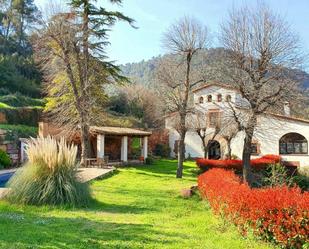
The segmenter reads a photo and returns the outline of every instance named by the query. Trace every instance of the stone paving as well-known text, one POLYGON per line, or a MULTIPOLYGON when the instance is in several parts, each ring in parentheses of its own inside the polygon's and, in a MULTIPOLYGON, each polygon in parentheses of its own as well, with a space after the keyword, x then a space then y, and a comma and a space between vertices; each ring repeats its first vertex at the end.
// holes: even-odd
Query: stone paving
POLYGON ((80 181, 81 182, 86 182, 90 181, 94 179, 101 178, 113 172, 115 169, 114 167, 110 167, 108 168, 79 168, 77 173, 77 177, 80 181))
MULTIPOLYGON (((86 182, 99 178, 101 178, 107 175, 112 173, 115 169, 114 167, 109 167, 107 168, 79 168, 77 172, 77 178, 78 178, 80 182, 86 182)), ((4 197, 7 193, 9 190, 9 188, 0 188, 0 199, 4 197)), ((14 172, 18 169, 10 169, 8 170, 0 170, 0 174, 14 172)))

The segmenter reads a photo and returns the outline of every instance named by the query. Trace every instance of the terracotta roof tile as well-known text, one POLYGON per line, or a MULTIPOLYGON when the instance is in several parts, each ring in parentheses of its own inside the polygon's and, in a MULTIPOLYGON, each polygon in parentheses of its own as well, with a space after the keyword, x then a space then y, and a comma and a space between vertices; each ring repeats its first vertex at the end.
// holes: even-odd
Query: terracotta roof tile
POLYGON ((101 127, 95 126, 91 126, 90 129, 91 132, 110 135, 128 135, 145 136, 149 136, 153 133, 152 132, 140 130, 138 129, 129 128, 119 127, 107 127, 103 126, 101 127))

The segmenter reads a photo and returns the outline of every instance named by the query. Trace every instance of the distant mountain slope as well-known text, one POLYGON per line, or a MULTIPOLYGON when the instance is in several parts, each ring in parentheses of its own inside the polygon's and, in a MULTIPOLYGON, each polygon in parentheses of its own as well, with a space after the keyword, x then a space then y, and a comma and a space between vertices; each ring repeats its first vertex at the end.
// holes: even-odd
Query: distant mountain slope
MULTIPOLYGON (((151 59, 146 61, 144 60, 140 62, 136 63, 128 63, 121 66, 121 68, 124 74, 131 79, 131 81, 145 85, 151 88, 156 88, 157 84, 156 83, 155 71, 161 58, 172 55, 165 55, 163 56, 154 57, 151 59)), ((203 51, 199 54, 194 62, 197 65, 206 65, 205 70, 205 75, 209 81, 216 81, 224 83, 228 83, 228 78, 223 73, 218 70, 218 67, 222 66, 226 56, 227 51, 222 48, 215 48, 203 51)), ((304 99, 299 104, 292 106, 292 115, 303 118, 309 119, 309 74, 303 71, 296 70, 292 70, 294 77, 300 81, 301 92, 303 93, 304 99)))
MULTIPOLYGON (((167 56, 166 54, 165 56, 161 56, 153 57, 152 59, 135 63, 129 63, 120 66, 124 74, 131 79, 131 81, 146 85, 151 87, 155 85, 155 71, 158 64, 161 59, 167 56)), ((200 64, 203 62, 206 66, 206 75, 209 80, 214 80, 219 81, 224 83, 228 81, 224 75, 219 73, 216 69, 218 65, 222 64, 226 56, 227 51, 222 48, 213 48, 206 51, 202 51, 195 60, 195 64, 200 64)), ((295 71, 295 77, 302 80, 301 86, 306 89, 309 89, 309 74, 303 71, 295 71)))

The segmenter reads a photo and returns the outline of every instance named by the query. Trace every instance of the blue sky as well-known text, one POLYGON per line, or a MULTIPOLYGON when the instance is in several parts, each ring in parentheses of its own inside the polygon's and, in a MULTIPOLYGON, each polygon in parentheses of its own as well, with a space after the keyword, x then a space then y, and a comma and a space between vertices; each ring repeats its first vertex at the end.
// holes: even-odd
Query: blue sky
MULTIPOLYGON (((193 16, 199 20, 209 28, 213 38, 212 46, 219 46, 216 37, 220 29, 220 23, 224 20, 230 8, 240 6, 244 4, 255 4, 256 0, 124 0, 121 8, 112 6, 105 0, 98 0, 97 4, 103 6, 108 6, 114 9, 118 9, 136 20, 136 25, 139 29, 134 29, 125 23, 118 23, 110 34, 110 40, 111 44, 108 49, 108 55, 111 60, 117 61, 117 63, 122 64, 129 62, 137 62, 164 53, 161 43, 162 34, 168 27, 172 23, 184 15, 193 16)), ((292 29, 299 34, 304 49, 308 54, 309 50, 309 0, 265 0, 264 2, 270 6, 274 11, 284 16, 291 25, 292 29)), ((39 6, 43 6, 49 0, 34 0, 39 6)))

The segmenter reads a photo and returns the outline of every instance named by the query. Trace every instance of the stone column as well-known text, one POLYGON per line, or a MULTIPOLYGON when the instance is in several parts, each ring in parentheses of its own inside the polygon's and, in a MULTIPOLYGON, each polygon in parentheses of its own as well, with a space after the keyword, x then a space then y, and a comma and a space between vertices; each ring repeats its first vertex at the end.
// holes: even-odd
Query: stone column
POLYGON ((127 162, 128 158, 128 138, 127 136, 123 136, 121 140, 121 159, 123 162, 127 162))
POLYGON ((143 149, 144 151, 143 146, 143 137, 140 137, 140 142, 141 152, 141 156, 144 157, 144 154, 143 149))
POLYGON ((105 155, 104 150, 105 140, 105 136, 101 134, 98 134, 97 137, 97 158, 101 158, 102 160, 104 157, 104 153, 105 155))
POLYGON ((143 156, 145 160, 148 156, 148 138, 146 135, 143 139, 143 156))
POLYGON ((27 159, 27 155, 25 150, 26 148, 26 143, 23 141, 21 141, 20 156, 21 156, 20 159, 21 163, 25 162, 27 159))

